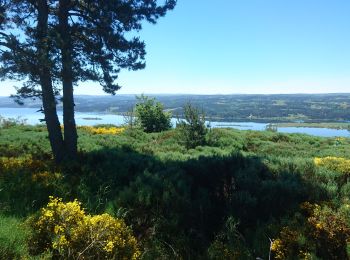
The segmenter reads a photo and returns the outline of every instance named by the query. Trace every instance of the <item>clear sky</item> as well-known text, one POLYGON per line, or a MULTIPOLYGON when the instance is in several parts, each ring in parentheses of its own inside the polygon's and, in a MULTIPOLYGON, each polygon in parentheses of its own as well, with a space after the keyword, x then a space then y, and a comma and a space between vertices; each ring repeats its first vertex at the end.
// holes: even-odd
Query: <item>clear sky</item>
MULTIPOLYGON (((138 72, 124 72, 120 74, 119 83, 124 87, 117 93, 181 93, 204 94, 261 93, 319 93, 350 92, 350 0, 344 0, 178 0, 178 4, 174 11, 170 12, 155 25, 145 25, 140 35, 147 44, 146 69, 138 72)), ((82 83, 76 90, 76 94, 102 94, 101 88, 96 83, 82 83)), ((0 82, 4 87, 0 88, 1 95, 7 95, 14 91, 9 87, 15 84, 12 82, 0 82)))

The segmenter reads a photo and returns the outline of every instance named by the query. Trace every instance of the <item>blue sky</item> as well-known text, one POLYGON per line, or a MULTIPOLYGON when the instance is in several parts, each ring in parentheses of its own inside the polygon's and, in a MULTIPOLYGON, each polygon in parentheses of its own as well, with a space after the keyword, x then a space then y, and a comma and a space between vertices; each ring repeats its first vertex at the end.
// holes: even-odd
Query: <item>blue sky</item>
MULTIPOLYGON (((174 11, 170 12, 155 25, 145 25, 140 34, 141 39, 145 40, 147 48, 146 69, 142 71, 120 73, 119 82, 123 87, 118 93, 180 93, 203 94, 260 93, 319 93, 350 92, 350 0, 182 0, 178 0, 178 4, 174 11)), ((97 83, 82 83, 76 90, 76 94, 103 94, 97 83)), ((8 95, 14 82, 2 82, 1 95, 8 95)))

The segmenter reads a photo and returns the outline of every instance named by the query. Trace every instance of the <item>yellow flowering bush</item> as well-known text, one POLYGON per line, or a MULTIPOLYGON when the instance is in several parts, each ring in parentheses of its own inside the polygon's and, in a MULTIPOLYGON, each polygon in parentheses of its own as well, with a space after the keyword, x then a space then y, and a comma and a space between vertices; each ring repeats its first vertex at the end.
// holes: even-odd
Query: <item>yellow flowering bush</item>
POLYGON ((350 159, 343 158, 339 157, 326 157, 322 158, 314 158, 314 162, 316 166, 324 167, 334 171, 336 171, 346 175, 350 175, 350 159))
POLYGON ((274 253, 275 259, 286 259, 285 246, 282 240, 280 239, 276 239, 272 241, 270 249, 274 253))
POLYGON ((20 177, 24 179, 27 178, 32 182, 39 184, 43 184, 44 186, 48 186, 53 183, 53 182, 62 178, 61 174, 57 172, 46 170, 50 167, 41 160, 35 160, 30 157, 0 157, 0 177, 4 178, 8 181, 12 178, 16 178, 20 177))
POLYGON ((71 230, 84 221, 85 213, 78 201, 63 203, 61 199, 50 197, 50 201, 45 208, 41 209, 40 216, 36 219, 30 219, 29 221, 34 231, 32 239, 30 241, 29 246, 33 254, 37 254, 46 251, 50 251, 54 249, 57 251, 65 250, 67 239, 70 240, 72 235, 71 230))
POLYGON ((76 230, 73 243, 76 245, 76 248, 80 248, 79 254, 84 254, 89 256, 93 255, 97 258, 120 259, 138 259, 140 255, 140 252, 137 247, 137 239, 132 235, 131 231, 122 220, 113 217, 108 214, 101 214, 103 215, 90 216, 86 216, 83 225, 79 226, 76 230))
POLYGON ((75 199, 73 202, 63 203, 61 199, 50 197, 50 201, 46 207, 41 210, 40 216, 36 219, 31 219, 30 222, 34 232, 32 239, 30 241, 31 253, 36 255, 46 251, 51 251, 54 256, 66 259, 74 259, 78 258, 83 259, 138 259, 140 255, 140 251, 138 249, 137 242, 131 231, 122 220, 113 217, 107 214, 97 215, 96 216, 86 215, 79 202, 75 199))
POLYGON ((61 173, 45 171, 41 171, 43 172, 32 173, 31 178, 32 182, 40 183, 46 186, 48 186, 57 180, 62 179, 62 177, 61 173))
POLYGON ((314 204, 312 214, 308 217, 307 221, 311 227, 311 234, 317 243, 318 250, 323 253, 321 255, 327 256, 331 259, 347 259, 347 255, 346 250, 347 246, 350 242, 350 228, 346 220, 346 217, 339 213, 334 211, 326 206, 322 207, 320 205, 314 204))
POLYGON ((309 256, 310 256, 305 247, 306 246, 299 245, 300 234, 296 231, 292 230, 288 227, 284 227, 280 233, 279 238, 276 239, 271 242, 271 248, 270 246, 271 251, 274 255, 274 259, 288 259, 288 257, 294 256, 298 256, 298 259, 310 259, 309 256))
POLYGON ((0 157, 0 172, 4 173, 10 171, 15 171, 19 169, 25 168, 29 170, 34 170, 34 171, 44 167, 45 166, 43 162, 38 160, 34 160, 30 157, 0 157))
POLYGON ((0 157, 0 186, 1 194, 0 205, 1 209, 9 213, 12 212, 19 212, 24 215, 39 209, 46 202, 46 198, 54 191, 60 190, 64 179, 58 168, 54 166, 51 161, 37 160, 29 156, 25 157, 0 157))
POLYGON ((86 126, 82 126, 78 128, 81 129, 82 129, 92 134, 105 134, 116 135, 121 133, 125 131, 125 128, 123 127, 96 127, 86 126))

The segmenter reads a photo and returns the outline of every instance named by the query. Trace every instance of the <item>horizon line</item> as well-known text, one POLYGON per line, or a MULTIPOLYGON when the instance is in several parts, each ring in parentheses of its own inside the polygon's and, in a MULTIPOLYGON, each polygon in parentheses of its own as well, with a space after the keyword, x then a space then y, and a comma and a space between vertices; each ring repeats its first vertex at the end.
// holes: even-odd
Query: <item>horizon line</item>
MULTIPOLYGON (((350 94, 350 92, 323 92, 313 93, 297 92, 295 93, 224 93, 214 93, 216 94, 210 93, 122 93, 120 94, 116 93, 115 95, 109 94, 73 94, 76 96, 89 96, 93 97, 100 96, 102 97, 107 96, 123 96, 140 95, 144 94, 145 95, 157 95, 161 96, 174 95, 187 95, 192 96, 196 95, 205 96, 220 96, 241 95, 292 95, 325 95, 346 94, 350 94)), ((0 93, 0 97, 6 97, 10 98, 12 96, 10 95, 1 95, 0 93)))

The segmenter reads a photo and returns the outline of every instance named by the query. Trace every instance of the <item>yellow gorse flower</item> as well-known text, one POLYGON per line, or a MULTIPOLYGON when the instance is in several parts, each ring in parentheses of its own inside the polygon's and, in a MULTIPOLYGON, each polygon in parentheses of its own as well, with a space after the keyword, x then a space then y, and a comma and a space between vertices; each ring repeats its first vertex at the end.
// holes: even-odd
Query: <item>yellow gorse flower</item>
POLYGON ((34 160, 30 157, 0 157, 0 170, 6 171, 11 170, 15 170, 20 169, 25 167, 26 169, 35 170, 39 170, 37 169, 42 168, 45 166, 43 162, 38 160, 34 160))
POLYGON ((281 239, 276 239, 272 241, 271 246, 271 251, 274 252, 275 256, 275 259, 285 259, 285 255, 283 241, 282 243, 281 239))
POLYGON ((41 237, 50 238, 51 242, 47 250, 56 250, 64 258, 74 259, 78 257, 84 258, 84 256, 112 259, 139 259, 140 255, 136 239, 123 220, 113 217, 108 214, 97 215, 93 216, 85 214, 85 210, 81 208, 81 203, 76 200, 64 204, 60 198, 50 197, 50 200, 46 207, 41 210, 41 215, 34 225, 36 230, 40 230, 37 234, 37 240, 40 241, 41 237))
POLYGON ((106 134, 115 135, 120 134, 125 131, 125 128, 123 127, 96 127, 86 126, 82 126, 78 128, 81 129, 82 129, 92 134, 106 134))
POLYGON ((343 158, 339 157, 331 157, 317 158, 318 157, 314 158, 314 162, 316 166, 324 167, 329 169, 332 170, 340 172, 340 173, 349 175, 350 173, 350 159, 343 158))
POLYGON ((309 225, 312 227, 312 231, 313 235, 316 239, 326 241, 330 249, 333 248, 333 249, 341 247, 345 243, 350 240, 350 228, 348 224, 345 216, 341 213, 336 213, 331 209, 326 206, 321 206, 317 204, 313 204, 313 210, 307 220, 309 225))
POLYGON ((0 157, 0 177, 10 177, 8 178, 17 177, 26 178, 26 181, 38 183, 48 186, 57 180, 62 179, 62 175, 58 172, 52 171, 51 167, 49 167, 51 162, 47 162, 33 159, 30 155, 25 157, 0 157))
POLYGON ((290 229, 292 228, 287 227, 283 227, 278 238, 272 241, 270 249, 274 256, 274 259, 285 259, 289 256, 294 254, 298 254, 299 259, 310 259, 310 255, 305 248, 297 248, 299 247, 298 243, 299 237, 299 233, 295 230, 290 229))

